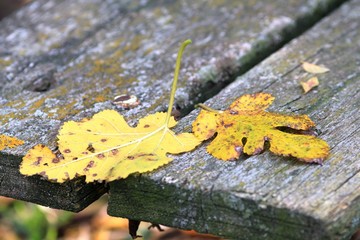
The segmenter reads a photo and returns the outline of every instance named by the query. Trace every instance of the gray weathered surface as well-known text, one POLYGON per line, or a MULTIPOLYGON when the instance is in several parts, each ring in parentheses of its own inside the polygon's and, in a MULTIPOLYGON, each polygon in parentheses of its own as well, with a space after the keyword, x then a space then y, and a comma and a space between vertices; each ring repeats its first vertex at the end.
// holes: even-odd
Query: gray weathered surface
MULTIPOLYGON (((64 120, 78 120, 106 108, 114 108, 111 103, 114 96, 120 93, 136 94, 142 103, 136 108, 129 111, 118 109, 130 119, 139 118, 150 112, 165 110, 173 69, 178 44, 186 38, 192 38, 194 43, 184 57, 181 79, 181 85, 177 93, 177 102, 184 107, 191 107, 194 100, 206 97, 201 89, 212 89, 217 90, 237 73, 245 70, 278 47, 285 41, 320 18, 343 1, 338 0, 308 1, 289 1, 279 0, 266 3, 262 1, 250 1, 246 3, 237 3, 233 1, 203 1, 189 2, 149 1, 142 4, 126 1, 102 1, 98 0, 86 1, 55 0, 51 1, 37 0, 15 14, 0 22, 0 133, 18 137, 26 142, 23 146, 1 152, 1 165, 10 165, 14 158, 18 162, 29 148, 40 143, 55 147, 57 130, 64 120)), ((2 172, 4 178, 11 178, 11 182, 22 181, 30 186, 21 190, 24 195, 18 196, 12 191, 0 192, 5 195, 59 208, 63 208, 56 203, 32 194, 32 188, 41 188, 49 185, 38 180, 33 186, 29 179, 18 174, 16 167, 10 176, 7 170, 2 172)), ((81 189, 82 183, 78 183, 76 189, 81 189)), ((71 200, 77 203, 78 199, 71 200)))
MULTIPOLYGON (((226 109, 233 100, 246 93, 267 92, 272 94, 277 98, 269 110, 291 114, 308 114, 317 124, 317 128, 323 133, 319 136, 329 142, 331 154, 323 166, 299 162, 294 159, 279 157, 267 152, 260 155, 227 162, 216 160, 205 152, 205 144, 192 152, 177 156, 171 164, 153 173, 136 176, 110 184, 110 199, 108 211, 110 215, 138 219, 220 235, 230 238, 240 239, 347 239, 360 225, 360 149, 359 118, 360 96, 359 90, 360 76, 360 1, 353 1, 345 4, 334 13, 241 77, 207 102, 206 104, 216 109, 226 109), (300 66, 302 61, 317 62, 331 69, 329 73, 319 75, 320 86, 305 95, 299 84, 307 76, 300 66)), ((179 122, 186 130, 199 111, 196 110, 179 122)))

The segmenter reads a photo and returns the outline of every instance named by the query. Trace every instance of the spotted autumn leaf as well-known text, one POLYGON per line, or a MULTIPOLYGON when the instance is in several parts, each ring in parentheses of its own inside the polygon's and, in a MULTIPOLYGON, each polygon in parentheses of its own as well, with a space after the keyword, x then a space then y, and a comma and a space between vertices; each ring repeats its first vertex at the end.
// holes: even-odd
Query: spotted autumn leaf
POLYGON ((250 155, 255 155, 261 153, 264 149, 264 144, 266 140, 270 145, 269 151, 279 155, 295 157, 303 161, 321 163, 329 155, 329 147, 326 142, 314 136, 302 134, 297 131, 296 134, 282 131, 284 128, 305 131, 310 129, 316 125, 306 115, 292 116, 288 116, 264 111, 270 106, 274 99, 272 95, 265 93, 258 93, 256 94, 242 96, 233 102, 227 110, 223 111, 216 111, 202 105, 204 109, 200 113, 192 125, 194 134, 200 139, 204 140, 212 137, 217 134, 210 144, 207 147, 207 151, 215 157, 224 160, 230 160, 237 159, 243 153, 250 155))
POLYGON ((86 175, 86 182, 90 182, 100 180, 112 181, 121 178, 126 178, 129 174, 137 172, 141 173, 151 171, 170 162, 172 159, 165 154, 170 153, 175 154, 191 150, 197 146, 200 142, 192 133, 182 133, 177 135, 169 129, 176 125, 176 121, 171 117, 168 126, 165 122, 168 113, 157 113, 149 115, 141 119, 136 127, 130 127, 122 116, 117 112, 113 110, 106 110, 94 115, 91 119, 78 122, 70 121, 65 123, 59 131, 58 139, 59 153, 54 153, 44 145, 37 145, 27 153, 23 160, 20 170, 21 174, 30 175, 39 174, 49 179, 60 183, 78 176, 86 175))
POLYGON ((69 121, 64 124, 58 133, 58 151, 54 152, 44 145, 37 145, 28 152, 24 157, 19 171, 25 175, 32 175, 39 174, 50 180, 61 183, 79 176, 86 176, 86 182, 101 181, 111 181, 122 178, 126 178, 129 174, 137 172, 141 173, 151 171, 170 162, 172 158, 168 157, 166 153, 177 154, 194 149, 201 142, 191 133, 176 134, 170 129, 176 125, 176 121, 171 115, 180 65, 180 61, 183 50, 191 41, 187 40, 181 45, 177 59, 169 106, 167 113, 158 112, 140 119, 136 127, 129 126, 121 114, 113 110, 105 110, 95 115, 90 119, 85 119, 80 122, 69 121))
POLYGON ((25 143, 21 140, 14 137, 12 137, 5 135, 1 134, 0 137, 0 150, 2 150, 6 148, 13 148, 23 144, 25 143))

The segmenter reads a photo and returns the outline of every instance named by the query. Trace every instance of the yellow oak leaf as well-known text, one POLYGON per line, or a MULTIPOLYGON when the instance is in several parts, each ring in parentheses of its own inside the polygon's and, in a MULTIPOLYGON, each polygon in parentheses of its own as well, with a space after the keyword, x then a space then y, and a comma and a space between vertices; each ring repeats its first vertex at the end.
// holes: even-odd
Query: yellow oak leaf
POLYGON ((176 125, 174 118, 170 118, 169 125, 165 124, 167 113, 157 113, 149 115, 141 119, 136 127, 130 127, 121 115, 117 112, 113 110, 104 110, 91 118, 78 122, 70 121, 65 123, 59 131, 58 140, 58 153, 52 151, 43 145, 37 145, 27 153, 23 160, 20 170, 22 174, 29 175, 40 174, 50 180, 55 181, 60 183, 73 178, 84 175, 86 176, 86 182, 101 180, 111 181, 122 178, 126 178, 129 174, 137 172, 141 173, 151 171, 170 162, 172 159, 165 154, 169 153, 176 154, 194 149, 200 142, 192 133, 182 133, 177 135, 169 129, 176 125))
POLYGON ((2 150, 6 148, 13 148, 23 144, 25 143, 21 140, 14 137, 12 137, 5 135, 0 135, 0 150, 2 150))
POLYGON ((249 155, 253 155, 261 153, 264 149, 264 143, 268 141, 270 145, 269 150, 274 153, 279 155, 296 157, 303 161, 320 163, 329 155, 329 147, 326 142, 314 136, 299 133, 310 129, 316 125, 306 115, 292 116, 288 116, 264 111, 270 106, 274 99, 272 95, 265 93, 258 93, 256 94, 242 96, 233 102, 227 110, 221 111, 214 110, 202 105, 204 109, 201 111, 192 125, 194 134, 201 140, 205 140, 210 138, 217 134, 210 144, 207 147, 207 151, 215 157, 224 160, 233 160, 238 158, 243 152, 249 155), (296 134, 284 131, 284 128, 296 130, 296 134))
POLYGON ((314 64, 306 62, 303 62, 302 66, 305 71, 311 73, 316 74, 325 73, 329 71, 330 71, 330 69, 314 64))

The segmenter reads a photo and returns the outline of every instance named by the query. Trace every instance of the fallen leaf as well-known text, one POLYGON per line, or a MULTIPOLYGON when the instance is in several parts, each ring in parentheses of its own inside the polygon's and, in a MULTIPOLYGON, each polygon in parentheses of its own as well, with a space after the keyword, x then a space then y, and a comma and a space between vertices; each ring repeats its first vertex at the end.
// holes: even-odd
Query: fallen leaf
POLYGON ((283 131, 283 128, 298 130, 308 130, 316 125, 306 115, 292 116, 288 116, 275 113, 266 112, 265 109, 269 107, 275 98, 271 95, 266 93, 258 93, 256 94, 242 96, 233 102, 227 110, 223 111, 212 110, 208 108, 202 110, 192 125, 194 134, 200 139, 204 140, 212 137, 217 133, 215 137, 207 147, 207 151, 215 157, 224 160, 230 160, 237 159, 243 152, 249 155, 253 155, 261 153, 264 149, 264 144, 267 140, 270 144, 270 151, 276 154, 286 156, 293 156, 303 161, 320 163, 329 155, 329 147, 326 142, 314 136, 301 134, 299 133, 295 134, 283 131))
POLYGON ((94 115, 92 119, 79 122, 70 121, 65 123, 59 132, 58 139, 59 151, 62 155, 57 155, 43 145, 38 145, 29 151, 23 159, 20 170, 22 174, 29 175, 40 174, 51 180, 58 182, 63 182, 67 180, 72 179, 79 175, 86 175, 86 182, 101 180, 111 181, 122 178, 126 178, 129 174, 137 172, 141 173, 151 171, 170 162, 172 159, 166 156, 166 153, 176 154, 194 149, 200 142, 193 134, 189 133, 176 134, 169 129, 176 125, 176 121, 172 117, 168 125, 165 124, 167 113, 157 113, 149 115, 140 120, 136 128, 130 127, 119 113, 113 110, 106 110, 94 115))
POLYGON ((21 140, 14 137, 6 136, 8 135, 0 135, 0 150, 2 150, 6 148, 13 148, 18 146, 24 144, 24 141, 21 140))
POLYGON ((300 82, 301 85, 304 90, 304 93, 307 93, 308 92, 315 87, 319 85, 319 82, 317 77, 313 77, 309 79, 305 82, 300 82))
POLYGON ((105 110, 96 114, 90 119, 84 119, 80 122, 69 121, 64 123, 58 134, 58 152, 53 152, 45 145, 35 145, 24 157, 19 171, 25 175, 32 175, 39 174, 50 180, 61 183, 79 176, 86 176, 86 182, 101 181, 111 181, 122 178, 126 178, 130 173, 142 173, 154 170, 170 162, 172 158, 168 157, 166 153, 177 154, 194 149, 201 142, 191 133, 175 134, 171 129, 177 123, 171 115, 174 99, 182 52, 191 41, 187 40, 181 45, 177 59, 169 106, 167 113, 158 112, 140 119, 136 127, 130 127, 125 120, 116 110, 105 110))
POLYGON ((305 62, 303 62, 302 66, 304 70, 310 73, 317 74, 324 73, 330 71, 328 68, 316 65, 311 63, 305 62))

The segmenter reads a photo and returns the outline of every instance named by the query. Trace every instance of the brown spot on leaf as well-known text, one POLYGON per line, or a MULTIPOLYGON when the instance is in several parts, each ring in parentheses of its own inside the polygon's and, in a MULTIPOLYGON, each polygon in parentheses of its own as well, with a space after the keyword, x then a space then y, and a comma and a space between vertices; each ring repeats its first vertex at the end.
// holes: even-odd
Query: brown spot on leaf
POLYGON ((112 149, 111 151, 113 155, 115 155, 120 151, 117 149, 112 149))
POLYGON ((56 149, 54 152, 54 153, 56 156, 56 158, 60 159, 58 160, 64 159, 64 158, 59 149, 56 149))
POLYGON ((94 165, 94 161, 90 161, 87 166, 87 168, 92 168, 94 165))
POLYGON ((106 139, 101 139, 101 142, 106 142, 108 140, 106 139))
POLYGON ((71 150, 70 149, 66 149, 65 148, 64 153, 71 153, 71 150))
POLYGON ((58 158, 53 158, 52 161, 52 163, 56 163, 55 164, 60 162, 60 159, 58 158))
POLYGON ((37 159, 33 164, 33 165, 38 166, 42 160, 42 157, 38 157, 35 159, 37 159))
POLYGON ((151 156, 152 156, 156 155, 152 153, 146 154, 148 153, 141 153, 136 156, 138 157, 151 156))
POLYGON ((133 157, 134 159, 137 158, 141 158, 146 160, 147 161, 156 161, 159 159, 155 158, 155 159, 152 157, 157 156, 153 153, 140 153, 133 157))
POLYGON ((95 156, 100 159, 105 158, 105 155, 102 153, 98 154, 95 156))
POLYGON ((94 153, 95 152, 95 148, 93 147, 91 143, 90 143, 87 148, 86 150, 87 150, 92 153, 94 153))
POLYGON ((134 156, 128 156, 127 159, 132 160, 136 159, 135 158, 134 156))
POLYGON ((210 138, 211 137, 215 134, 216 131, 215 130, 211 130, 207 132, 209 133, 206 135, 206 139, 210 138))
POLYGON ((233 123, 228 123, 230 124, 225 124, 224 126, 225 128, 229 128, 229 127, 233 126, 233 123))
POLYGON ((83 170, 86 172, 87 170, 88 172, 90 167, 91 169, 94 165, 94 161, 90 161, 87 165, 83 170))
POLYGON ((151 126, 147 124, 143 126, 145 127, 143 128, 149 128, 151 126))

